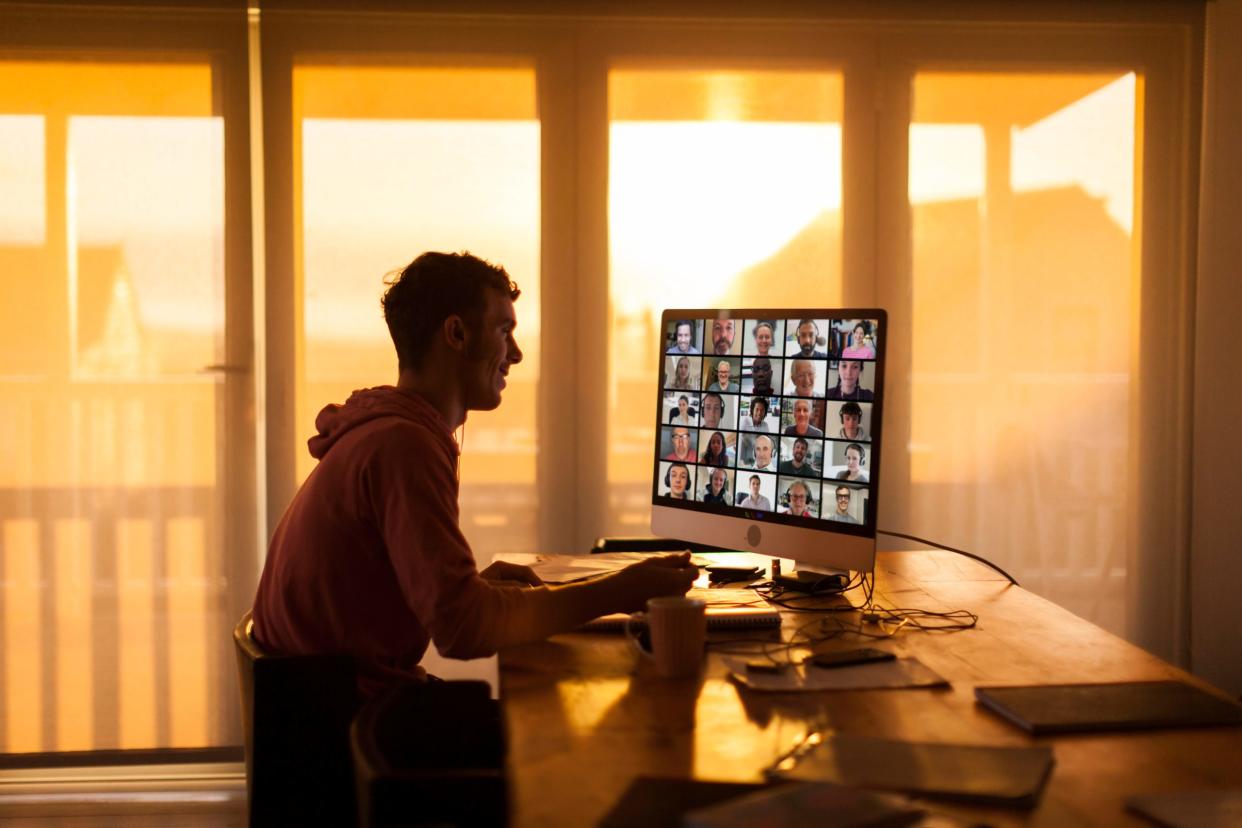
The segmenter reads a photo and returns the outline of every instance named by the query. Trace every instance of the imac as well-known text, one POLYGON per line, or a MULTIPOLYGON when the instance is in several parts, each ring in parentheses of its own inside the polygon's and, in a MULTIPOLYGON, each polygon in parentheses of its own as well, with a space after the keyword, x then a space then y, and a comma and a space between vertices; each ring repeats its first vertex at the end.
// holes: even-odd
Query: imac
POLYGON ((875 557, 887 318, 884 310, 872 308, 822 309, 670 309, 663 312, 658 346, 660 369, 656 405, 656 443, 653 460, 652 529, 654 535, 795 560, 799 569, 819 573, 873 570, 875 557), (687 389, 689 376, 698 378, 696 418, 670 423, 668 396, 687 389))

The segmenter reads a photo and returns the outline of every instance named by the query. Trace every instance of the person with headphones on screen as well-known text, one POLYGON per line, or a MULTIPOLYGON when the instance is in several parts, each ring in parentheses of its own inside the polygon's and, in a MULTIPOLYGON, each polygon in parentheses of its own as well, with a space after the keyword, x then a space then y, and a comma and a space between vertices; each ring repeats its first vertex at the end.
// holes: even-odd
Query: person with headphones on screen
POLYGON ((782 474, 788 474, 812 477, 818 477, 819 473, 808 456, 809 444, 805 438, 798 437, 793 441, 790 459, 784 460, 779 464, 778 471, 782 474))
POLYGON ((846 447, 845 454, 847 468, 836 475, 836 479, 854 482, 869 482, 869 474, 861 467, 865 462, 865 450, 859 443, 851 443, 846 447))
POLYGON ((847 401, 841 407, 839 413, 840 420, 842 427, 839 431, 839 437, 850 440, 867 440, 868 438, 865 428, 861 425, 862 413, 861 407, 857 402, 847 401))
POLYGON ((685 594, 698 573, 686 554, 656 556, 601 578, 563 586, 546 586, 529 567, 498 561, 480 572, 459 523, 459 445, 453 436, 470 411, 497 409, 511 371, 524 357, 514 337, 518 289, 504 269, 468 254, 425 253, 392 278, 382 300, 383 313, 398 356, 397 384, 355 391, 345 403, 329 405, 320 412, 308 448, 318 464, 297 491, 274 532, 254 600, 252 632, 260 648, 277 655, 345 654, 354 662, 362 701, 393 685, 427 680, 420 662, 431 641, 443 656, 464 659, 488 656, 505 646, 536 641, 574 628, 599 615, 643 609, 649 597, 685 594))
POLYGON ((726 412, 724 398, 719 394, 712 391, 703 395, 701 405, 702 427, 714 429, 719 427, 726 412))
POLYGON ((811 502, 811 495, 809 486, 801 481, 795 481, 786 488, 786 497, 789 505, 780 509, 781 513, 802 517, 816 517, 810 508, 811 502))
POLYGON ((749 488, 750 494, 739 502, 739 508, 767 511, 771 511, 771 501, 765 496, 760 494, 761 484, 761 479, 759 475, 752 474, 749 479, 749 488))
POLYGON ((664 481, 667 488, 666 496, 676 499, 689 499, 690 471, 686 464, 679 462, 673 462, 666 471, 664 481))
POLYGON ((855 524, 861 523, 849 511, 852 498, 850 488, 840 484, 835 491, 836 509, 827 519, 832 521, 855 524))
POLYGON ((708 483, 704 490, 702 502, 720 505, 728 505, 728 494, 727 477, 725 471, 720 468, 713 468, 710 474, 708 483))
POLYGON ((810 319, 803 319, 798 322, 795 334, 799 349, 797 356, 805 358, 826 358, 826 352, 817 350, 815 346, 821 342, 817 321, 810 319))
POLYGON ((689 320, 677 320, 674 326, 674 340, 672 345, 667 349, 666 354, 692 354, 696 355, 701 353, 700 349, 693 345, 694 323, 689 320))

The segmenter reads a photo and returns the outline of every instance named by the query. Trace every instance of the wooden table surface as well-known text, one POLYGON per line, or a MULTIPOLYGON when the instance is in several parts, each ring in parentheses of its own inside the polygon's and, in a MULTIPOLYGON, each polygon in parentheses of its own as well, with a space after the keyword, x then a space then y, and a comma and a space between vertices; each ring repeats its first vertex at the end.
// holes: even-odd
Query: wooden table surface
MULTIPOLYGON (((973 691, 978 685, 1087 682, 1191 678, 1185 672, 1005 580, 986 567, 948 552, 882 552, 877 559, 877 604, 937 610, 969 609, 980 617, 976 629, 949 634, 904 630, 879 645, 918 658, 951 682, 951 688, 854 691, 772 696, 744 691, 728 679, 723 657, 710 649, 702 679, 664 680, 616 634, 566 634, 500 654, 501 696, 508 720, 515 826, 594 826, 636 776, 645 774, 710 780, 761 781, 761 771, 797 742, 811 721, 825 723, 841 732, 909 740, 1004 746, 1051 744, 1057 762, 1039 807, 1031 812, 924 802, 937 812, 1000 825, 1091 825, 1148 824, 1124 812, 1123 799, 1136 794, 1242 787, 1242 728, 1210 728, 1034 738, 975 705, 973 691)), ((876 643, 846 631, 818 649, 843 649, 876 643)), ((820 616, 790 612, 783 617, 782 638, 820 616)), ((856 612, 835 615, 856 625, 856 612)), ((712 633, 708 639, 737 638, 737 634, 712 633)))

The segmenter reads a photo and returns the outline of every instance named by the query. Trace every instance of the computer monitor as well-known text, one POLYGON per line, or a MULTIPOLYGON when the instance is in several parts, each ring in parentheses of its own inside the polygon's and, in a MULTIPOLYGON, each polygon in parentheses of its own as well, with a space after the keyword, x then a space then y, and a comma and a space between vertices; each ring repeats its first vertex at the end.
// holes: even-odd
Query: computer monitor
POLYGON ((660 362, 652 493, 652 530, 655 535, 796 560, 800 569, 871 571, 875 561, 887 313, 875 308, 823 309, 666 309, 659 330, 660 362))

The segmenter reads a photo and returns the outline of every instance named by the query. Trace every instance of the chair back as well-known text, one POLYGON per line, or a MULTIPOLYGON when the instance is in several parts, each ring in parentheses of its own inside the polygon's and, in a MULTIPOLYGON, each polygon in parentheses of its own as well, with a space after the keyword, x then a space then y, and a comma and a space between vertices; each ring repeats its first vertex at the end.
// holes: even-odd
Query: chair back
POLYGON ((251 612, 247 612, 233 629, 241 695, 250 826, 311 824, 354 825, 356 812, 349 744, 349 726, 359 707, 355 665, 348 655, 279 656, 264 652, 254 639, 251 612))
POLYGON ((489 684, 479 681, 434 681, 392 688, 363 707, 353 723, 351 739, 357 786, 359 825, 369 828, 428 825, 455 826, 502 826, 507 824, 509 808, 508 782, 505 772, 507 742, 501 707, 490 696, 489 684))

